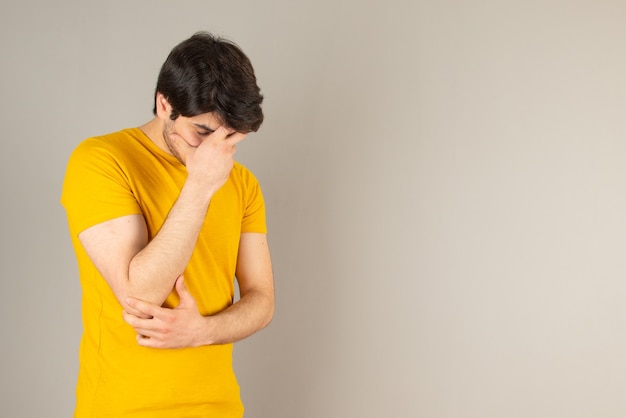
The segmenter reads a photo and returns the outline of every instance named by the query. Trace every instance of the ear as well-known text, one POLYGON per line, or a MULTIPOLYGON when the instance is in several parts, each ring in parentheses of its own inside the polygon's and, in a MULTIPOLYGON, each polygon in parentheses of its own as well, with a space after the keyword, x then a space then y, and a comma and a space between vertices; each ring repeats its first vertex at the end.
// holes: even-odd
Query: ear
POLYGON ((172 109, 171 105, 165 96, 161 93, 157 91, 156 98, 156 103, 157 116, 162 119, 169 119, 172 109))

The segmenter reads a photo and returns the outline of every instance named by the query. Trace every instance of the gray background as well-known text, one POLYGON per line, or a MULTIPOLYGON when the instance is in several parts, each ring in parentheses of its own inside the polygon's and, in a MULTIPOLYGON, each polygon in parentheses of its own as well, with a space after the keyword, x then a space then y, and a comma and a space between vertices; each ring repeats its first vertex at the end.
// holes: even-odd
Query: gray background
POLYGON ((355 1, 61 1, 3 2, 0 18, 2 151, 0 158, 3 298, 0 307, 1 410, 6 417, 64 417, 72 415, 80 331, 80 289, 63 210, 58 202, 65 164, 70 152, 83 138, 141 124, 151 117, 153 88, 160 65, 172 46, 201 28, 235 39, 253 60, 265 98, 265 126, 239 147, 238 158, 256 173, 265 189, 278 295, 276 317, 271 327, 235 347, 236 365, 249 417, 275 418, 368 417, 508 417, 626 417, 626 309, 624 305, 626 262, 626 30, 624 1, 355 1))

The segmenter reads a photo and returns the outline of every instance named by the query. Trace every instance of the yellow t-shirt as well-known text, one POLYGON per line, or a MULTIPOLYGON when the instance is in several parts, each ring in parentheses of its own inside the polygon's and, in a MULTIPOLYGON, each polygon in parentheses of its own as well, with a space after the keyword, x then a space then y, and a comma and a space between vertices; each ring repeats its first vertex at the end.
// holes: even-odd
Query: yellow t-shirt
MULTIPOLYGON (((152 349, 139 346, 135 338, 135 330, 122 320, 122 308, 112 291, 85 252, 78 238, 80 232, 94 225, 125 215, 142 214, 146 220, 150 240, 156 235, 177 198, 186 178, 186 169, 178 160, 162 151, 138 129, 134 128, 84 141, 74 151, 68 163, 61 200, 67 212, 70 233, 77 258, 82 289, 82 310, 84 330, 80 347, 80 367, 77 388, 76 417, 241 417, 243 412, 238 386, 232 367, 232 344, 180 349, 152 349)), ((244 232, 266 233, 264 202, 259 185, 253 174, 236 162, 227 182, 214 196, 192 257, 184 273, 186 285, 204 316, 217 313, 233 303, 235 270, 240 234, 244 232)), ((166 300, 165 305, 173 308, 179 302, 174 291, 166 300)))

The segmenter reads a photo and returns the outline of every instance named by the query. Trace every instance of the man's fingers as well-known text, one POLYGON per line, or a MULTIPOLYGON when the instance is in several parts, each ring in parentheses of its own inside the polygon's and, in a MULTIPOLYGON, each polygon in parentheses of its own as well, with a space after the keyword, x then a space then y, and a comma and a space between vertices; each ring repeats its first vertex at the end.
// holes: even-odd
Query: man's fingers
POLYGON ((187 288, 185 284, 183 276, 181 274, 178 278, 175 285, 177 293, 178 293, 180 300, 179 304, 176 309, 179 309, 191 307, 195 307, 196 303, 195 299, 193 297, 187 288))
POLYGON ((178 306, 179 308, 185 305, 185 303, 189 298, 189 294, 184 282, 184 278, 181 274, 177 279, 175 283, 175 288, 178 294, 179 298, 179 304, 178 306))
POLYGON ((225 139, 225 140, 233 146, 244 140, 247 136, 248 135, 243 133, 237 132, 234 133, 225 139))
POLYGON ((153 318, 143 318, 124 311, 123 316, 124 321, 136 329, 144 329, 152 328, 149 321, 153 321, 153 318))
POLYGON ((136 336, 137 341, 140 346, 149 347, 154 347, 155 345, 155 339, 151 337, 141 333, 138 333, 136 336))
POLYGON ((127 313, 136 317, 146 319, 150 319, 153 317, 138 310, 131 307, 132 306, 128 306, 124 309, 127 309, 127 313))
POLYGON ((163 328, 158 324, 153 321, 155 320, 142 319, 129 315, 125 311, 124 316, 125 321, 134 329, 138 337, 145 338, 155 338, 159 339, 163 334, 163 328))
POLYGON ((186 287, 184 283, 184 279, 183 275, 179 275, 176 281, 175 286, 176 289, 179 294, 179 296, 182 292, 186 292, 186 287))
POLYGON ((139 334, 138 334, 136 338, 139 345, 144 347, 153 348, 167 348, 167 346, 161 341, 154 338, 149 337, 139 334))
POLYGON ((221 124, 211 135, 211 137, 218 139, 225 140, 228 136, 229 133, 227 128, 222 125, 221 124))
POLYGON ((153 304, 131 297, 126 299, 127 305, 137 311, 143 313, 141 314, 147 315, 151 318, 157 315, 161 308, 153 304))
POLYGON ((242 133, 238 132, 234 132, 231 134, 227 128, 222 125, 217 128, 210 136, 218 140, 222 140, 233 146, 240 142, 246 138, 247 134, 242 133))

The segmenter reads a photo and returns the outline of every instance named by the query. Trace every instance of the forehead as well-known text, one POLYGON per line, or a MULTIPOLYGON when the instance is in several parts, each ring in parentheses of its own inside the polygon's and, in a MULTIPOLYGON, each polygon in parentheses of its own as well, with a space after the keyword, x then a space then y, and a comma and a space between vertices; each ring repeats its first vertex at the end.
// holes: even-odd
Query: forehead
POLYGON ((200 124, 209 126, 213 130, 217 128, 222 125, 222 119, 218 115, 213 112, 209 112, 186 118, 192 123, 196 124, 200 124))
MULTIPOLYGON (((224 124, 223 120, 214 112, 210 112, 186 118, 190 123, 198 127, 205 128, 212 131, 216 130, 218 128, 224 124)), ((230 128, 226 127, 230 135, 236 131, 230 128)))

